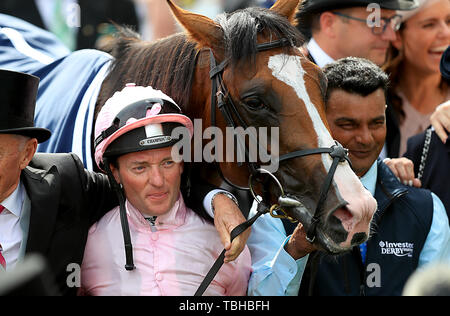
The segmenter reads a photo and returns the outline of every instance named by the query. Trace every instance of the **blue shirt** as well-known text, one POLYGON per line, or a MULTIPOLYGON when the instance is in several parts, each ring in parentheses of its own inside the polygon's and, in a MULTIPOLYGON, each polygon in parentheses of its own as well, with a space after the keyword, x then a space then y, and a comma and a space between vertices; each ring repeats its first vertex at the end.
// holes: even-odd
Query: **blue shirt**
MULTIPOLYGON (((284 246, 291 236, 286 236, 286 232, 280 219, 272 218, 269 214, 265 214, 258 219, 252 226, 252 232, 247 243, 251 253, 252 259, 252 267, 253 271, 249 281, 248 295, 253 296, 270 296, 297 295, 308 256, 306 256, 296 261, 284 250, 284 246)), ((433 261, 439 261, 444 260, 450 263, 450 231, 448 219, 444 206, 438 197, 432 193, 434 210, 432 224, 425 243, 419 258, 419 267, 433 261)), ((368 191, 374 194, 376 185, 377 175, 377 162, 369 170, 360 180, 368 191)), ((249 216, 253 216, 256 210, 256 203, 254 203, 249 216)))
MULTIPOLYGON (((248 295, 257 296, 280 296, 297 295, 309 255, 295 261, 285 250, 284 247, 291 237, 287 236, 282 221, 273 217, 268 213, 259 217, 253 225, 247 244, 251 253, 252 261, 252 273, 249 282, 248 291, 248 295)), ((248 217, 253 217, 256 213, 257 203, 254 202, 248 217)))

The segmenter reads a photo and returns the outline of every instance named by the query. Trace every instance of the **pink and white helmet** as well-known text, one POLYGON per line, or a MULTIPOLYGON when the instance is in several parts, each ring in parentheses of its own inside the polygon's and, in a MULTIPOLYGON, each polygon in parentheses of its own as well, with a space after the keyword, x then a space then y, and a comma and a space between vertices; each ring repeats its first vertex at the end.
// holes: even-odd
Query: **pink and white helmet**
POLYGON ((104 105, 98 115, 95 126, 95 161, 102 170, 103 157, 110 157, 122 155, 128 153, 171 146, 180 140, 172 137, 173 128, 183 126, 188 129, 190 138, 193 134, 193 125, 191 120, 181 113, 179 106, 168 96, 162 92, 151 87, 143 87, 130 83, 121 91, 115 93, 104 105))

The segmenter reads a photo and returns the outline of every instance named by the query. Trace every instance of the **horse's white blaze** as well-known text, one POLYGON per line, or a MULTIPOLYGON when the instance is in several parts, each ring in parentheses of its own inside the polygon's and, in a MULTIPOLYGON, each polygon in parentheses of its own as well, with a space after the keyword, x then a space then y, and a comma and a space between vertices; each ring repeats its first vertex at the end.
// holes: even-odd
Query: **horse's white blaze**
MULTIPOLYGON (((318 147, 332 147, 335 143, 332 137, 321 118, 316 108, 311 101, 306 88, 304 77, 306 73, 301 64, 301 60, 299 56, 295 56, 283 54, 270 56, 268 66, 272 71, 272 75, 279 80, 292 87, 296 94, 304 103, 318 138, 318 147)), ((345 223, 345 226, 351 230, 356 227, 361 219, 367 220, 371 219, 376 208, 376 202, 369 192, 364 188, 359 180, 347 163, 338 165, 334 178, 342 198, 349 203, 348 207, 354 217, 350 223, 345 223)), ((327 154, 322 154, 322 160, 325 170, 329 170, 333 159, 327 154)))
MULTIPOLYGON (((321 118, 316 108, 312 103, 308 94, 307 91, 304 79, 305 72, 301 64, 301 60, 299 56, 295 56, 282 54, 278 54, 280 55, 270 56, 268 66, 272 71, 272 75, 279 80, 292 87, 298 96, 304 103, 318 138, 318 147, 330 147, 335 144, 333 139, 321 118)), ((326 170, 328 170, 332 162, 331 157, 327 154, 322 154, 322 160, 326 170)))
POLYGON ((334 144, 334 141, 322 120, 317 110, 310 100, 306 87, 304 79, 305 72, 301 64, 300 56, 295 56, 280 54, 279 55, 271 56, 269 60, 268 66, 272 71, 272 75, 279 80, 292 87, 298 96, 305 104, 308 113, 311 119, 318 138, 318 147, 329 147, 334 144))

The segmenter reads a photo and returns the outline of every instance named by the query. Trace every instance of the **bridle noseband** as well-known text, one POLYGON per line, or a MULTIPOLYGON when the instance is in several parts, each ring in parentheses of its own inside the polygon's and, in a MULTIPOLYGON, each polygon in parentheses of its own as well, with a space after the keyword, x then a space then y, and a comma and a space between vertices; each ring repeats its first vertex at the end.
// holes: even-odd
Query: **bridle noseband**
MULTIPOLYGON (((210 78, 212 83, 211 92, 211 126, 216 126, 216 105, 222 114, 228 127, 235 128, 239 126, 246 129, 248 126, 239 113, 224 83, 222 75, 224 70, 228 64, 229 58, 218 64, 211 50, 210 51, 210 78), (238 123, 233 119, 236 118, 238 123)), ((311 155, 328 153, 333 159, 331 166, 321 188, 318 202, 307 233, 306 239, 311 243, 315 241, 317 225, 323 213, 323 207, 337 167, 340 162, 348 161, 351 166, 351 163, 348 157, 348 150, 343 148, 337 141, 334 146, 300 150, 281 155, 278 159, 279 163, 292 159, 311 155)), ((245 155, 250 174, 249 186, 254 197, 256 197, 252 189, 252 178, 264 171, 263 173, 269 173, 278 184, 282 193, 278 200, 280 203, 269 208, 265 202, 257 199, 258 205, 256 215, 245 222, 237 226, 231 233, 231 241, 253 224, 258 217, 270 211, 273 216, 272 211, 275 208, 281 209, 292 207, 297 201, 285 195, 280 183, 275 176, 266 170, 262 169, 257 163, 250 161, 248 148, 244 141, 245 155)), ((196 296, 202 295, 220 268, 223 263, 225 249, 214 264, 195 294, 196 296)), ((257 52, 288 46, 295 46, 288 40, 284 38, 282 39, 256 45, 257 52)), ((231 186, 240 190, 244 189, 227 180, 223 174, 218 163, 214 162, 223 180, 231 186)), ((238 142, 243 142, 243 140, 238 138, 238 142)))

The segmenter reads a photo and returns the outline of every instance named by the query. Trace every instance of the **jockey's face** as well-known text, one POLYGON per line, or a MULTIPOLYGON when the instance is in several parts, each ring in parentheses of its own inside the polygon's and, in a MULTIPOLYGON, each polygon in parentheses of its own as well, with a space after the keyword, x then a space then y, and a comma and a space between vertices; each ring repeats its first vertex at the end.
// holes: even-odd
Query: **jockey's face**
POLYGON ((33 157, 37 147, 37 139, 17 135, 5 134, 0 134, 0 203, 13 193, 19 182, 21 172, 29 163, 33 157))
POLYGON ((118 169, 111 164, 111 169, 117 182, 123 185, 126 197, 134 207, 136 207, 143 214, 151 216, 158 216, 169 212, 179 197, 180 189, 181 175, 183 171, 183 164, 174 162, 171 155, 171 151, 172 147, 155 149, 126 154, 118 158, 117 163, 118 169))

